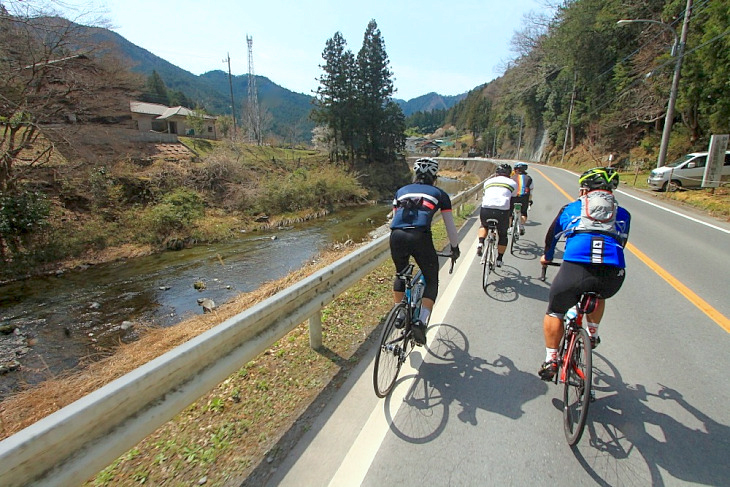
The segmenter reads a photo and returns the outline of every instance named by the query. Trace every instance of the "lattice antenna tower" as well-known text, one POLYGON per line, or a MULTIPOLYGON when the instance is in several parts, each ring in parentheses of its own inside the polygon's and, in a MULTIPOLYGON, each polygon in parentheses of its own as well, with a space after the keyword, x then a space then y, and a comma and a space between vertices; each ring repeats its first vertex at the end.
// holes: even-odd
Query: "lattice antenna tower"
POLYGON ((247 34, 246 38, 248 47, 248 119, 249 125, 248 129, 249 140, 261 144, 260 118, 257 93, 256 82, 254 74, 253 53, 252 48, 253 38, 247 34))

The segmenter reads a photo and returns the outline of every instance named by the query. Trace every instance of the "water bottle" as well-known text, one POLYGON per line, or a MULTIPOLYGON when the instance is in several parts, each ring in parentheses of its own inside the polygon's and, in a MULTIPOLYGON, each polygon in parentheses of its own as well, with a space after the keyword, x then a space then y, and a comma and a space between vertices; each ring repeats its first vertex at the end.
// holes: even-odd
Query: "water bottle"
POLYGON ((564 317, 564 321, 566 324, 569 323, 574 320, 577 316, 577 310, 576 306, 572 306, 565 314, 564 317))
POLYGON ((421 275, 420 277, 412 289, 413 297, 411 302, 414 308, 413 311, 413 316, 414 320, 418 320, 420 316, 420 311, 421 301, 425 287, 425 279, 421 275))

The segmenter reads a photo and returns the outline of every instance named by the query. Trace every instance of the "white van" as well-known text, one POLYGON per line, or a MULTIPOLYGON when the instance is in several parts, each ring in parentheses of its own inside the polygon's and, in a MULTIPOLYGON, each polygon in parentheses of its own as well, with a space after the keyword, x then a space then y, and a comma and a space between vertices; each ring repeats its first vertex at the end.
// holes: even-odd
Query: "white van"
MULTIPOLYGON (((647 181, 650 188, 655 190, 666 191, 667 189, 671 190, 682 187, 699 187, 701 186, 707 160, 708 152, 697 152, 688 154, 677 160, 662 167, 652 170, 647 181)), ((730 178, 730 151, 725 152, 725 161, 721 172, 723 181, 730 178)))

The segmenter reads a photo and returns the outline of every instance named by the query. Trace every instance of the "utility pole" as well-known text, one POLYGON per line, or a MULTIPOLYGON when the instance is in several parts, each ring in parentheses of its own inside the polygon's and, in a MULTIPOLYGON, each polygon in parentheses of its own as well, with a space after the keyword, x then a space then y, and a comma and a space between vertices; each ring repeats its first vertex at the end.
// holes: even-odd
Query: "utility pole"
POLYGON ((517 155, 516 160, 520 160, 521 143, 522 135, 523 123, 524 119, 524 115, 522 115, 520 121, 520 127, 518 139, 517 155))
POLYGON ((231 69, 230 60, 230 56, 228 52, 226 60, 228 64, 228 75, 230 91, 231 103, 231 107, 233 123, 233 138, 235 141, 236 131, 236 121, 235 108, 233 92, 232 81, 231 69))
POLYGON ((246 37, 248 46, 248 104, 249 136, 249 141, 255 141, 259 145, 261 144, 260 119, 257 96, 256 82, 254 74, 254 70, 252 48, 253 37, 247 35, 246 37))
POLYGON ((674 115, 674 111, 677 94, 681 68, 688 31, 689 22, 692 8, 693 0, 687 0, 687 4, 677 53, 677 57, 667 109, 659 154, 657 162, 657 167, 661 167, 665 165, 666 158, 674 115))
POLYGON ((633 23, 649 23, 658 25, 672 33, 674 38, 674 43, 670 54, 677 57, 672 82, 665 118, 665 120, 657 163, 657 168, 665 165, 666 158, 674 115, 674 111, 677 94, 681 68, 688 31, 688 28, 693 4, 693 0, 687 0, 681 36, 682 37, 678 37, 676 31, 671 25, 661 21, 650 19, 624 19, 617 21, 618 26, 633 23))
POLYGON ((566 127, 563 147, 561 159, 561 164, 562 164, 565 156, 568 136, 569 131, 571 123, 573 109, 575 97, 577 78, 577 73, 575 73, 574 78, 573 91, 572 89, 571 99, 566 127))

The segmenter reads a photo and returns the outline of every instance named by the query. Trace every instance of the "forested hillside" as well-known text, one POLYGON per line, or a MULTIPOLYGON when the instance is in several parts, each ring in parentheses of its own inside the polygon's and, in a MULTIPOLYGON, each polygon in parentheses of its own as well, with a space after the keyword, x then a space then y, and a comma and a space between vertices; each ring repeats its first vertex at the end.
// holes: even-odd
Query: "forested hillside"
POLYGON ((730 12, 730 0, 631 0, 577 0, 562 2, 551 17, 533 15, 512 40, 517 58, 503 76, 473 90, 445 116, 445 123, 473 134, 481 151, 514 157, 519 143, 522 157, 546 160, 560 159, 580 144, 598 162, 611 153, 618 160, 642 161, 646 165, 655 164, 666 113, 674 70, 680 55, 682 64, 668 159, 693 149, 706 150, 711 134, 730 133, 730 12), (686 14, 689 19, 685 49, 672 48, 682 31, 686 14), (639 22, 616 23, 621 20, 646 19, 639 22))

